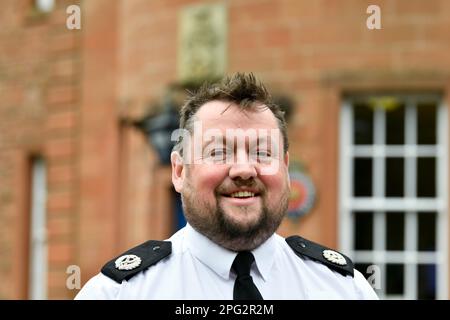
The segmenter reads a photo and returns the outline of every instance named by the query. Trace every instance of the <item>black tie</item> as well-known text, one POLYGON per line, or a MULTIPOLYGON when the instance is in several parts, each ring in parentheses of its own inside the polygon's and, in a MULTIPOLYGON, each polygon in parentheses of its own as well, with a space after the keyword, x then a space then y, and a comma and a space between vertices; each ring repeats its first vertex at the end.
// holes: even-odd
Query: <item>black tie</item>
POLYGON ((252 253, 247 251, 243 251, 238 253, 233 263, 232 268, 237 275, 234 286, 233 297, 234 300, 263 300, 261 295, 253 281, 252 277, 250 275, 250 270, 251 266, 254 261, 254 257, 252 253))

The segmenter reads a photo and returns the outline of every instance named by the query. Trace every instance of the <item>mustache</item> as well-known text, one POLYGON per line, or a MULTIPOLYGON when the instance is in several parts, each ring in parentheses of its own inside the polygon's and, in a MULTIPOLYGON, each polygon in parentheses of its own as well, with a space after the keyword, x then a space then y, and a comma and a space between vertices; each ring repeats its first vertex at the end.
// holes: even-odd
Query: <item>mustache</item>
POLYGON ((217 195, 228 193, 234 190, 242 188, 252 188, 250 189, 257 191, 260 195, 264 194, 266 190, 264 186, 261 182, 257 180, 252 178, 253 179, 236 179, 230 182, 225 182, 216 188, 215 193, 217 195))

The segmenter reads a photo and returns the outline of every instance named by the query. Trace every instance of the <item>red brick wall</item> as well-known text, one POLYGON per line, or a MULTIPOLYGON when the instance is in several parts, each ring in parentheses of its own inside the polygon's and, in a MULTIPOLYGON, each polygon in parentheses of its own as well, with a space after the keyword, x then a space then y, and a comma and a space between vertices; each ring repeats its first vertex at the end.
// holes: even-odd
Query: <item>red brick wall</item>
MULTIPOLYGON (((448 12, 450 5, 447 1, 375 1, 381 8, 382 30, 368 30, 366 26, 367 8, 374 1, 312 1, 237 0, 228 2, 229 31, 228 46, 228 72, 252 71, 265 80, 274 91, 287 94, 294 98, 297 104, 290 130, 291 139, 295 139, 291 149, 291 159, 301 159, 308 167, 319 192, 319 200, 314 211, 298 225, 287 221, 280 230, 282 234, 299 233, 333 246, 337 244, 336 224, 337 200, 336 192, 338 155, 337 151, 339 95, 345 90, 358 89, 363 81, 367 88, 389 88, 385 80, 395 78, 397 88, 410 89, 420 79, 424 80, 421 73, 428 74, 427 79, 419 84, 419 89, 434 86, 443 89, 449 84, 440 74, 450 71, 450 60, 447 55, 450 44, 448 12), (345 87, 343 82, 349 75, 354 81, 345 87), (330 93, 330 79, 335 79, 330 93)), ((177 19, 179 11, 185 6, 199 1, 151 1, 138 0, 122 3, 121 73, 121 98, 134 106, 144 106, 141 102, 161 95, 165 85, 176 79, 177 19)))
MULTIPOLYGON (((149 238, 160 239, 170 236, 170 169, 159 166, 155 154, 136 130, 120 123, 120 119, 141 117, 148 109, 149 103, 160 99, 169 83, 176 81, 177 33, 179 12, 184 6, 200 2, 192 0, 91 0, 82 2, 82 31, 70 31, 65 28, 65 7, 78 1, 57 1, 58 8, 45 19, 32 19, 27 13, 28 0, 2 1, 0 23, 0 298, 26 298, 27 216, 28 156, 39 151, 47 158, 48 167, 49 297, 54 298, 70 298, 76 292, 65 289, 65 270, 69 264, 80 264, 83 282, 96 273, 104 262, 125 249, 149 238)), ((304 161, 318 190, 318 200, 313 211, 299 222, 285 221, 279 231, 285 235, 298 233, 331 246, 337 246, 338 126, 341 93, 351 90, 396 88, 401 89, 425 88, 449 89, 450 53, 450 2, 445 0, 344 1, 264 0, 232 0, 228 2, 228 72, 252 71, 268 84, 273 92, 286 94, 294 99, 296 108, 289 131, 291 139, 291 159, 304 161), (371 3, 381 6, 382 30, 368 30, 366 9, 371 3)))
POLYGON ((46 159, 48 171, 48 201, 47 205, 48 233, 49 275, 48 282, 50 298, 66 298, 70 296, 64 288, 65 282, 57 280, 66 276, 65 271, 68 265, 76 263, 75 225, 77 210, 77 178, 78 155, 77 148, 79 87, 79 35, 78 31, 68 32, 65 26, 65 9, 68 3, 77 3, 77 1, 58 1, 54 12, 45 17, 32 14, 31 1, 3 1, 0 16, 0 100, 0 225, 2 237, 0 244, 0 258, 2 262, 0 276, 0 298, 27 298, 29 211, 29 172, 31 155, 40 154, 46 159))
MULTIPOLYGON (((236 0, 227 2, 229 22, 228 39, 228 72, 243 71, 252 71, 262 78, 275 92, 287 94, 296 100, 296 110, 290 128, 290 136, 292 140, 291 159, 300 160, 307 166, 318 191, 318 201, 313 211, 300 222, 285 221, 279 231, 284 235, 299 233, 331 246, 337 246, 338 126, 341 94, 346 91, 365 89, 419 89, 436 88, 445 90, 449 84, 447 76, 450 70, 450 61, 447 57, 450 45, 448 12, 450 8, 448 1, 375 1, 382 9, 382 30, 370 30, 366 28, 367 8, 373 1, 348 0, 344 1, 314 1, 236 0)), ((120 11, 119 88, 120 102, 126 105, 127 114, 138 115, 145 111, 146 102, 156 99, 163 94, 166 85, 176 80, 177 30, 177 21, 181 8, 199 1, 153 1, 138 0, 122 2, 120 11)), ((164 215, 164 208, 158 209, 158 199, 152 191, 150 211, 152 215, 164 215)), ((158 189, 158 180, 150 178, 150 190, 158 189)), ((149 236, 162 237, 150 229, 149 236)), ((137 183, 129 182, 129 187, 137 183)), ((159 221, 151 218, 151 222, 159 221)))

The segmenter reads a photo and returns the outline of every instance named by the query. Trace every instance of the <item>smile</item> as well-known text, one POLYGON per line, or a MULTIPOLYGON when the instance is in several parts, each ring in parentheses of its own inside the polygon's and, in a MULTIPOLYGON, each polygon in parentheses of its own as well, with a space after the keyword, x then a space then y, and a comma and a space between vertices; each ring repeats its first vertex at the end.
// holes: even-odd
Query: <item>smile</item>
POLYGON ((242 189, 232 189, 228 191, 221 193, 221 196, 229 198, 244 199, 248 198, 259 197, 260 196, 260 192, 256 189, 250 188, 244 188, 242 189))
POLYGON ((259 202, 260 196, 261 195, 255 191, 257 190, 238 190, 240 191, 236 191, 226 194, 222 194, 224 200, 228 203, 232 205, 239 206, 246 206, 253 205, 259 202))
POLYGON ((238 191, 240 192, 235 192, 231 194, 230 193, 230 197, 235 198, 243 198, 254 197, 255 195, 255 193, 247 191, 238 191))

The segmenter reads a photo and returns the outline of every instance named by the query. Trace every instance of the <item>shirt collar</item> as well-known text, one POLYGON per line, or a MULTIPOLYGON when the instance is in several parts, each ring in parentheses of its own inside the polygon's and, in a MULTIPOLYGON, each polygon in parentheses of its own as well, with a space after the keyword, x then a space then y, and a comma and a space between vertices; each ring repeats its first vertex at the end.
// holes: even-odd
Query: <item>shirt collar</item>
POLYGON ((223 278, 229 279, 231 267, 237 253, 224 248, 215 243, 202 234, 197 231, 188 224, 186 226, 186 234, 187 246, 194 256, 223 278))
MULTIPOLYGON (((186 238, 189 249, 199 260, 219 275, 225 279, 229 279, 232 264, 238 252, 236 252, 226 249, 215 243, 205 236, 197 231, 188 224, 186 226, 186 238)), ((271 269, 275 258, 276 242, 275 235, 272 235, 271 237, 258 247, 252 251, 255 258, 256 266, 264 281, 267 281, 271 269)))
POLYGON ((255 258, 255 261, 257 268, 261 275, 264 281, 267 281, 269 274, 274 262, 275 256, 276 247, 276 243, 275 234, 274 234, 262 244, 258 247, 252 251, 255 258))

